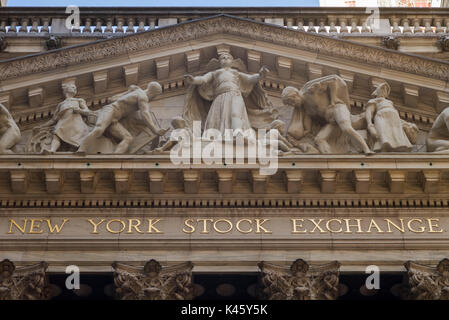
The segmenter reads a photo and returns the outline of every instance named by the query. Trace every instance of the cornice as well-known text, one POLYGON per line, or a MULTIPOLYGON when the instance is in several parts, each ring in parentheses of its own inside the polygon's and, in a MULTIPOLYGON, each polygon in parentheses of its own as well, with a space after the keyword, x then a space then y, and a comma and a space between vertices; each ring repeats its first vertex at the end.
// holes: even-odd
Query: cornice
POLYGON ((244 37, 251 40, 267 42, 287 47, 314 52, 314 53, 349 59, 373 66, 406 72, 445 81, 449 80, 449 63, 442 60, 428 58, 411 54, 402 53, 391 50, 322 35, 303 32, 265 23, 227 15, 220 15, 186 22, 149 31, 112 38, 55 50, 44 53, 6 60, 0 64, 0 81, 29 74, 49 71, 73 65, 92 62, 120 55, 125 55, 153 48, 158 48, 175 43, 196 40, 214 34, 229 34, 244 37))
POLYGON ((253 207, 340 208, 389 208, 406 207, 410 208, 449 207, 448 187, 449 155, 421 153, 405 154, 380 154, 371 156, 357 155, 309 155, 281 156, 278 160, 278 169, 275 175, 263 176, 258 173, 259 164, 235 164, 219 165, 189 164, 181 165, 172 163, 168 155, 155 156, 151 155, 103 155, 81 156, 72 155, 32 156, 0 156, 0 175, 3 181, 0 185, 0 208, 108 208, 112 207, 135 208, 159 208, 164 207, 187 208, 253 207))

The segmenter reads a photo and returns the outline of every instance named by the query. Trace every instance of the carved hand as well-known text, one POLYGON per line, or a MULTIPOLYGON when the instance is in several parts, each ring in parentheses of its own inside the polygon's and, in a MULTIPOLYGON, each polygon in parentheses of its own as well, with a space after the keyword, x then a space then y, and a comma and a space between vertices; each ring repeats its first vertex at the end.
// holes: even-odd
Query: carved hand
POLYGON ((378 138, 378 135, 376 130, 373 124, 371 124, 368 126, 368 130, 371 136, 376 139, 378 138))
POLYGON ((263 78, 267 76, 266 75, 271 71, 269 69, 264 66, 263 65, 259 71, 259 75, 263 78))
POLYGON ((191 75, 184 75, 184 77, 186 81, 187 84, 193 83, 194 81, 194 77, 191 75))
POLYGON ((161 136, 165 134, 169 129, 170 128, 162 128, 164 129, 160 129, 157 133, 160 137, 161 136))

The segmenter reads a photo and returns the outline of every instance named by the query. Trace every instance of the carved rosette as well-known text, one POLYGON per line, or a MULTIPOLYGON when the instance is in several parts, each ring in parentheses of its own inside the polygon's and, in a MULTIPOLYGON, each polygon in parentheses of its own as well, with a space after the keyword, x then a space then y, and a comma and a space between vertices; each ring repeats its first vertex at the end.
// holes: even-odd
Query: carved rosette
POLYGON ((334 300, 338 298, 339 294, 339 274, 340 262, 334 261, 325 265, 311 266, 304 260, 298 259, 288 268, 264 262, 260 262, 258 265, 261 271, 261 282, 264 287, 263 292, 263 297, 272 300, 334 300))
POLYGON ((0 300, 46 300, 50 298, 50 289, 47 277, 46 275, 47 263, 43 262, 34 265, 16 269, 14 263, 6 259, 0 262, 0 300))
POLYGON ((47 49, 47 50, 51 50, 58 49, 62 47, 62 41, 60 37, 57 37, 53 35, 52 35, 45 41, 47 49))
POLYGON ((446 52, 449 51, 449 36, 445 35, 444 36, 440 36, 437 43, 441 50, 446 52))
POLYGON ((397 50, 400 44, 400 40, 398 37, 392 36, 386 36, 382 38, 382 45, 388 49, 397 50))
POLYGON ((152 259, 146 263, 143 269, 132 266, 119 263, 115 263, 112 265, 114 269, 114 281, 116 288, 116 297, 122 300, 189 300, 193 299, 193 289, 192 274, 193 264, 190 262, 168 267, 162 267, 158 261, 152 259))
POLYGON ((402 296, 403 299, 416 300, 449 300, 449 259, 444 259, 439 262, 436 268, 420 264, 410 261, 406 262, 405 266, 407 270, 407 279, 408 285, 402 296))

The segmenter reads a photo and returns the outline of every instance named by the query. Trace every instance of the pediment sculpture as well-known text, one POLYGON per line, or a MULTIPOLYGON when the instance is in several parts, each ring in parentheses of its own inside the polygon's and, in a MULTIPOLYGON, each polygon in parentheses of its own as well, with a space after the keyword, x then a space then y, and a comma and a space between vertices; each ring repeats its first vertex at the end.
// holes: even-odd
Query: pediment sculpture
POLYGON ((119 263, 115 263, 111 266, 114 268, 114 282, 116 289, 116 296, 122 300, 189 300, 193 299, 193 289, 192 274, 193 264, 189 262, 167 267, 162 267, 158 261, 152 259, 147 262, 143 268, 139 268, 132 266, 119 263))
POLYGON ((263 293, 264 298, 271 300, 334 300, 338 298, 339 294, 339 271, 340 263, 335 261, 325 265, 315 266, 311 266, 305 261, 301 259, 297 259, 290 267, 286 267, 264 262, 260 262, 258 265, 261 271, 261 281, 264 288, 263 293))
POLYGON ((14 153, 12 149, 21 139, 21 134, 20 130, 6 107, 2 104, 0 104, 0 154, 12 154, 14 153))
POLYGON ((46 300, 50 298, 51 292, 46 274, 47 264, 44 262, 34 265, 20 268, 16 268, 13 262, 7 259, 0 262, 0 300, 46 300))
MULTIPOLYGON (((166 141, 165 135, 169 129, 161 127, 158 119, 152 110, 151 103, 163 90, 158 82, 150 82, 145 90, 133 84, 124 92, 107 98, 107 104, 96 110, 90 110, 85 100, 76 97, 77 91, 75 84, 69 82, 63 85, 64 100, 58 104, 50 120, 21 134, 20 130, 7 108, 0 104, 0 154, 23 153, 53 154, 57 152, 88 154, 154 154, 168 152, 181 140, 189 140, 193 135, 193 121, 201 121, 200 135, 209 129, 214 129, 225 141, 228 128, 233 133, 232 139, 239 133, 249 132, 254 139, 260 139, 257 129, 264 129, 269 133, 275 132, 277 148, 283 154, 331 154, 395 152, 413 152, 418 139, 419 129, 415 124, 402 120, 392 101, 388 99, 391 89, 387 82, 379 83, 361 112, 351 114, 348 88, 344 80, 339 75, 330 75, 309 81, 302 88, 286 87, 280 96, 284 105, 293 109, 288 125, 280 118, 278 107, 274 107, 260 83, 269 71, 263 66, 257 74, 248 74, 244 63, 239 59, 234 59, 230 53, 221 53, 218 60, 213 58, 207 66, 208 72, 199 76, 185 75, 188 86, 182 114, 173 118, 171 122, 173 130, 182 129, 185 137, 174 141, 166 141)), ((449 151, 449 108, 442 111, 435 121, 427 137, 427 151, 445 153, 449 151)))
MULTIPOLYGON (((246 67, 240 59, 234 59, 230 53, 221 53, 218 60, 214 58, 209 62, 208 69, 212 70, 201 76, 186 75, 186 80, 189 85, 185 100, 182 118, 186 121, 186 127, 191 128, 194 121, 200 121, 203 133, 207 130, 214 130, 224 140, 230 140, 241 134, 247 139, 260 139, 268 137, 275 137, 278 148, 284 152, 289 152, 295 147, 282 136, 284 129, 285 123, 279 119, 278 113, 260 84, 260 80, 266 76, 269 71, 264 65, 257 74, 246 74, 246 67), (264 137, 259 137, 258 129, 268 130, 264 137)), ((273 140, 265 140, 266 145, 270 144, 273 140)), ((165 145, 161 150, 166 150, 165 145)))
POLYGON ((35 128, 28 144, 28 152, 52 154, 61 150, 91 154, 103 153, 107 154, 116 153, 136 153, 148 144, 157 146, 159 136, 163 135, 167 130, 160 128, 155 115, 151 112, 150 101, 162 92, 160 84, 156 82, 150 82, 145 90, 133 85, 124 93, 108 98, 108 104, 96 111, 90 111, 84 99, 76 98, 76 87, 73 83, 62 86, 65 100, 58 105, 52 119, 41 126, 35 128))
POLYGON ((401 120, 398 112, 391 101, 387 99, 391 88, 386 82, 379 85, 373 93, 374 99, 369 100, 364 111, 359 114, 351 114, 348 89, 344 80, 337 75, 330 75, 309 81, 300 89, 292 87, 286 87, 281 94, 284 104, 294 108, 293 116, 287 130, 287 137, 291 143, 307 153, 316 153, 316 149, 321 153, 327 154, 332 153, 346 153, 363 152, 368 155, 377 152, 400 152, 411 151, 412 143, 416 143, 418 127, 414 124, 401 120))
POLYGON ((434 122, 430 130, 426 140, 427 150, 429 152, 445 153, 449 153, 449 106, 440 113, 434 122))
POLYGON ((186 75, 186 80, 190 85, 186 96, 183 113, 183 118, 191 125, 193 121, 201 121, 203 130, 216 129, 224 136, 226 129, 245 131, 251 128, 257 129, 266 127, 273 121, 278 118, 272 104, 268 98, 259 81, 265 77, 269 71, 266 67, 261 68, 258 74, 248 74, 244 72, 246 68, 239 58, 234 60, 230 53, 223 53, 219 56, 219 60, 213 59, 209 62, 208 67, 213 70, 201 76, 186 75))
POLYGON ((449 300, 449 259, 442 259, 435 268, 410 261, 404 264, 407 270, 407 283, 406 290, 403 290, 402 299, 421 300, 449 300))

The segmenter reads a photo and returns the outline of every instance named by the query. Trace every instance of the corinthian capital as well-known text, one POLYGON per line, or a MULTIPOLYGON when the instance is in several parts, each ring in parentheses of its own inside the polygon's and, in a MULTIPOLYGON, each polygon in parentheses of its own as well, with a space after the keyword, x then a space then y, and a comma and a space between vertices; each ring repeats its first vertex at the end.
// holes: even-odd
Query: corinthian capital
POLYGON ((340 263, 336 261, 324 265, 312 266, 302 259, 297 259, 289 268, 264 262, 260 262, 258 265, 261 271, 261 280, 264 287, 263 293, 267 299, 274 300, 334 300, 338 298, 339 294, 339 271, 340 263))
POLYGON ((403 292, 402 297, 403 299, 418 300, 449 300, 449 259, 442 259, 435 268, 434 267, 423 265, 410 261, 406 262, 405 266, 407 270, 407 277, 408 287, 403 292))
POLYGON ((114 281, 116 288, 116 296, 122 300, 189 300, 193 299, 192 278, 193 263, 188 262, 168 267, 163 267, 155 260, 149 260, 143 268, 137 268, 133 266, 117 263, 112 265, 115 271, 114 276, 114 281))
POLYGON ((46 275, 47 263, 43 262, 33 265, 16 269, 14 263, 6 259, 0 262, 0 300, 46 300, 50 298, 50 293, 48 281, 46 275))

